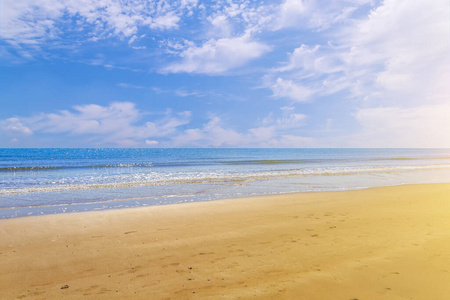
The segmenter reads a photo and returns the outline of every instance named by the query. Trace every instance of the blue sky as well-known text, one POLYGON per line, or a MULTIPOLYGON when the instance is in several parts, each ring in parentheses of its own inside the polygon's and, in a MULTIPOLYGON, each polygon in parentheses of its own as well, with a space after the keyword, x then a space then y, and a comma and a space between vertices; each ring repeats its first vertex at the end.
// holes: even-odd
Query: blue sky
POLYGON ((359 0, 202 1, 198 0, 163 1, 59 0, 1 0, 0 5, 0 147, 450 147, 450 3, 446 0, 391 0, 381 1, 359 0))

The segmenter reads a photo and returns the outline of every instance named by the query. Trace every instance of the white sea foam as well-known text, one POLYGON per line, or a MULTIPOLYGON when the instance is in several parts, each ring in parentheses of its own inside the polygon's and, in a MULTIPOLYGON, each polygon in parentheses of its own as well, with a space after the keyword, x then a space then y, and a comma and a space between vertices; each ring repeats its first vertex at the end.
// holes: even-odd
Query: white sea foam
POLYGON ((174 185, 204 183, 218 183, 241 182, 258 181, 282 178, 308 176, 339 176, 363 174, 379 174, 397 172, 419 171, 443 169, 450 169, 450 164, 445 164, 441 165, 392 166, 378 167, 339 167, 325 168, 291 169, 242 173, 234 172, 181 172, 160 174, 154 173, 139 173, 135 174, 104 176, 97 178, 91 176, 87 176, 83 178, 76 177, 68 178, 62 178, 47 184, 43 179, 39 185, 21 188, 9 188, 0 190, 0 195, 41 192, 64 191, 91 189, 152 186, 157 185, 174 185))
POLYGON ((169 204, 257 195, 311 191, 345 190, 396 184, 434 182, 450 182, 450 149, 0 149, 0 218, 30 214, 41 214, 125 207, 169 204))

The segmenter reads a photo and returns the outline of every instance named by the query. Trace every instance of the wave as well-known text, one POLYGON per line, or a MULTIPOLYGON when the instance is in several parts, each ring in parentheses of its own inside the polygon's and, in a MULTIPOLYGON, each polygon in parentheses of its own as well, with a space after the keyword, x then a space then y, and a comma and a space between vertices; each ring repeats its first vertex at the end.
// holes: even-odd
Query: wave
POLYGON ((72 165, 50 166, 42 166, 0 167, 0 172, 40 171, 53 170, 73 169, 118 168, 130 168, 134 167, 138 168, 155 167, 183 167, 205 165, 263 165, 286 164, 295 164, 293 163, 302 164, 318 162, 314 160, 294 160, 290 159, 288 160, 251 160, 229 161, 201 161, 164 163, 166 162, 158 163, 128 163, 89 165, 80 165, 76 166, 72 165))
POLYGON ((295 159, 290 159, 282 160, 284 159, 281 159, 277 160, 247 160, 229 161, 223 162, 224 164, 237 165, 245 165, 249 164, 254 165, 263 165, 282 164, 293 164, 297 163, 298 164, 313 163, 318 162, 317 160, 313 160, 295 159))
POLYGON ((61 169, 61 167, 40 166, 39 166, 36 166, 32 167, 2 167, 1 166, 0 171, 23 171, 40 170, 46 170, 61 169))
POLYGON ((198 184, 244 184, 247 182, 277 179, 293 177, 326 176, 373 174, 419 171, 445 169, 449 169, 450 165, 429 165, 425 166, 368 167, 364 168, 353 167, 337 168, 325 168, 291 169, 265 172, 243 173, 238 174, 201 172, 163 178, 143 178, 140 180, 124 180, 124 178, 118 182, 96 183, 62 184, 39 186, 34 186, 19 188, 12 188, 0 189, 0 195, 8 195, 25 193, 82 190, 96 189, 119 188, 142 187, 148 186, 167 185, 198 184))
MULTIPOLYGON (((342 162, 342 161, 353 160, 349 158, 330 158, 326 159, 322 158, 312 159, 297 159, 259 159, 237 160, 224 160, 210 159, 178 161, 168 162, 163 161, 157 162, 133 162, 102 164, 103 163, 83 164, 70 164, 70 161, 60 165, 54 164, 56 165, 26 166, 6 166, 0 167, 0 172, 41 171, 61 170, 90 169, 115 168, 150 168, 159 167, 163 168, 168 167, 185 167, 194 166, 217 165, 272 165, 295 164, 303 165, 310 164, 342 162)), ((395 161, 446 160, 450 160, 450 156, 437 156, 433 157, 389 157, 367 158, 367 161, 395 161)), ((363 157, 359 159, 365 160, 363 157)))
POLYGON ((84 165, 74 166, 65 165, 63 166, 33 166, 11 167, 0 167, 0 171, 8 172, 9 171, 30 171, 51 170, 74 169, 98 168, 111 168, 134 167, 152 167, 155 165, 152 163, 126 163, 122 164, 116 164, 94 165, 90 165, 82 166, 84 165))

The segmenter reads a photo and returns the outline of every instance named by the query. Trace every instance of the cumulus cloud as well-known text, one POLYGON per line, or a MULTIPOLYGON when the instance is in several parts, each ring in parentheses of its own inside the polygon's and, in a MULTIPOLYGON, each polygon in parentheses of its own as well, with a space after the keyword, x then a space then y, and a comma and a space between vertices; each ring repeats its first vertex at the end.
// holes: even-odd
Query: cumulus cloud
POLYGON ((302 21, 302 17, 306 19, 306 14, 309 9, 307 1, 303 0, 286 0, 279 6, 278 17, 276 19, 276 23, 275 28, 278 29, 285 27, 289 27, 298 25, 302 21))
POLYGON ((208 123, 204 124, 202 128, 190 129, 184 131, 184 132, 173 138, 171 142, 174 146, 183 146, 220 147, 234 147, 238 145, 242 145, 245 141, 245 136, 232 129, 224 128, 222 121, 219 117, 212 117, 208 123))
POLYGON ((199 147, 308 147, 314 145, 314 139, 293 134, 287 134, 287 132, 305 125, 306 115, 295 113, 289 113, 286 110, 281 118, 274 119, 270 117, 263 122, 263 126, 247 129, 249 130, 238 131, 226 125, 221 118, 214 116, 200 128, 192 128, 185 130, 172 138, 168 145, 178 147, 182 146, 199 147))
MULTIPOLYGON (((384 140, 386 145, 402 140, 402 145, 413 145, 414 132, 425 138, 425 132, 439 132, 437 126, 448 126, 442 112, 448 112, 446 104, 450 98, 450 50, 449 3, 445 0, 426 1, 388 0, 383 1, 361 0, 281 0, 277 3, 228 0, 199 4, 197 0, 155 1, 124 1, 102 0, 68 1, 56 0, 16 1, 0 1, 0 37, 9 48, 0 51, 9 61, 13 61, 14 51, 23 57, 31 57, 45 48, 60 43, 95 41, 103 39, 122 39, 129 47, 143 51, 132 51, 143 61, 151 56, 151 69, 166 73, 181 73, 219 75, 230 75, 230 71, 250 65, 257 60, 261 62, 255 70, 261 74, 266 92, 275 98, 308 105, 317 99, 340 102, 344 112, 357 111, 353 116, 362 129, 358 136, 365 141, 370 137, 384 140), (166 30, 179 30, 169 37, 158 34, 166 30), (144 46, 138 42, 155 38, 144 46), (283 51, 282 60, 279 53, 268 55, 272 51, 283 51), (155 60, 165 65, 154 65, 155 60)), ((307 137, 298 137, 293 130, 301 127, 312 119, 289 108, 279 117, 266 118, 266 123, 247 129, 226 125, 219 117, 214 117, 199 128, 186 128, 191 117, 190 113, 175 113, 170 111, 146 122, 147 115, 130 103, 118 102, 108 106, 92 105, 77 106, 70 110, 42 114, 31 118, 16 117, 2 121, 2 130, 12 135, 29 136, 36 132, 63 133, 95 137, 102 143, 155 146, 168 145, 220 146, 259 145, 271 146, 313 144, 307 137)), ((213 95, 207 91, 196 92, 194 87, 187 86, 179 89, 171 87, 170 93, 180 97, 213 95)), ((135 61, 127 67, 119 67, 115 61, 106 58, 89 64, 102 65, 111 70, 134 70, 135 61)), ((316 115, 323 120, 330 120, 325 128, 339 126, 339 117, 334 115, 316 115)), ((122 82, 117 85, 123 88, 144 88, 141 86, 122 82)), ((438 136, 433 133, 427 139, 437 146, 438 136)))
POLYGON ((32 135, 33 131, 29 128, 21 123, 20 119, 16 118, 10 118, 1 122, 1 129, 8 134, 14 135, 18 134, 27 136, 28 135, 32 135))
POLYGON ((297 102, 304 102, 308 101, 314 91, 307 87, 296 84, 291 80, 286 80, 279 77, 276 81, 276 83, 271 87, 273 92, 273 96, 277 98, 288 98, 297 102))
POLYGON ((8 132, 30 135, 32 131, 50 134, 64 133, 74 135, 83 136, 87 138, 95 137, 98 145, 104 145, 111 144, 119 146, 137 146, 145 144, 150 145, 145 141, 149 138, 162 137, 166 137, 176 132, 178 127, 188 124, 191 118, 191 113, 187 111, 179 113, 174 113, 169 110, 164 113, 163 116, 155 120, 143 122, 144 113, 136 108, 134 103, 126 102, 115 102, 108 106, 103 106, 94 104, 75 106, 72 111, 64 110, 54 113, 45 113, 32 117, 28 117, 8 119, 2 122, 2 129, 8 132))
POLYGON ((165 15, 156 17, 150 22, 150 26, 151 28, 164 29, 169 29, 178 28, 178 22, 180 21, 180 17, 174 12, 172 11, 165 15))
POLYGON ((55 113, 43 113, 30 117, 20 117, 7 119, 1 122, 2 131, 16 139, 21 136, 25 138, 34 133, 48 136, 62 134, 69 136, 76 136, 78 141, 89 141, 92 146, 147 147, 288 147, 304 147, 314 145, 314 139, 295 134, 295 130, 305 125, 307 117, 303 114, 294 112, 294 108, 283 107, 279 118, 266 118, 261 127, 256 127, 245 130, 237 130, 227 124, 218 116, 211 116, 208 122, 197 128, 186 128, 190 122, 192 116, 190 111, 175 113, 170 110, 157 114, 153 113, 152 121, 148 120, 149 113, 139 110, 134 103, 126 102, 116 102, 106 106, 94 104, 74 106, 71 110, 62 110, 55 113))
POLYGON ((303 44, 288 54, 289 58, 288 62, 283 63, 281 67, 274 68, 271 74, 266 77, 267 86, 271 88, 273 92, 273 96, 277 98, 288 98, 300 102, 335 93, 345 89, 356 89, 355 82, 358 82, 357 75, 348 71, 342 57, 343 55, 339 50, 335 50, 333 46, 329 45, 322 46, 318 45, 310 46, 303 44))
POLYGON ((214 75, 223 73, 241 67, 271 51, 272 47, 256 38, 258 34, 267 29, 268 24, 273 17, 272 12, 272 6, 260 2, 240 1, 220 1, 198 6, 203 9, 202 13, 206 18, 207 22, 201 21, 204 25, 204 31, 200 39, 192 38, 180 38, 176 41, 166 41, 166 51, 180 60, 170 63, 159 70, 163 73, 197 73, 214 75))
POLYGON ((294 49, 293 53, 289 55, 289 62, 285 66, 275 69, 279 72, 296 71, 302 70, 305 78, 307 75, 326 74, 343 71, 343 67, 342 62, 339 56, 328 50, 330 48, 327 44, 325 51, 321 52, 320 45, 310 46, 303 44, 299 48, 294 49))
POLYGON ((226 15, 222 14, 212 16, 208 17, 208 20, 212 26, 211 27, 209 31, 209 34, 214 37, 230 37, 233 31, 233 27, 230 21, 226 15))
POLYGON ((323 31, 329 28, 336 23, 343 22, 349 18, 353 14, 357 7, 355 6, 373 2, 372 0, 364 1, 349 1, 319 0, 313 1, 307 0, 285 0, 277 7, 276 16, 273 20, 272 25, 273 30, 278 30, 286 28, 306 28, 318 31, 323 31))
POLYGON ((183 72, 190 73, 219 74, 241 66, 252 60, 257 58, 270 51, 270 47, 262 43, 251 40, 245 37, 232 38, 212 39, 199 46, 192 45, 185 49, 179 54, 181 58, 181 62, 171 64, 163 69, 162 72, 175 73, 183 72))
POLYGON ((316 52, 319 50, 320 46, 318 45, 312 47, 302 44, 301 46, 295 49, 289 58, 289 63, 282 67, 276 69, 276 71, 282 72, 294 70, 301 69, 309 71, 313 71, 315 67, 316 56, 316 52))
MULTIPOLYGON (((386 0, 379 6, 373 9, 366 18, 352 19, 347 18, 348 25, 342 26, 330 33, 330 37, 336 41, 321 45, 302 45, 289 54, 288 62, 281 67, 274 69, 274 73, 283 73, 283 78, 314 91, 314 96, 324 95, 347 89, 353 97, 365 99, 375 98, 375 102, 385 98, 389 101, 413 101, 417 104, 436 93, 449 94, 450 88, 442 83, 450 78, 449 36, 450 32, 448 24, 449 14, 448 9, 441 9, 450 6, 443 0, 435 1, 431 3, 424 1, 400 1, 386 0)), ((284 3, 297 3, 304 2, 290 0, 284 3)))
MULTIPOLYGON (((350 18, 350 14, 341 16, 346 20, 342 25, 329 30, 328 35, 332 41, 320 44, 302 44, 289 53, 287 61, 279 67, 273 69, 271 75, 264 77, 272 79, 265 85, 273 91, 273 96, 279 98, 283 97, 302 102, 308 99, 315 99, 340 92, 341 97, 351 98, 357 112, 354 116, 363 129, 359 135, 353 135, 346 145, 365 147, 369 146, 418 147, 423 146, 448 147, 449 136, 443 133, 443 128, 450 131, 446 115, 449 113, 447 104, 450 98, 450 50, 449 3, 444 0, 432 1, 407 1, 385 0, 369 11, 366 17, 350 18)), ((289 0, 283 5, 297 5, 298 10, 292 9, 292 14, 304 14, 303 10, 308 10, 308 2, 289 0)))
POLYGON ((355 24, 354 28, 349 31, 349 50, 342 55, 348 75, 355 77, 357 75, 361 82, 369 92, 380 92, 382 97, 387 98, 391 101, 403 101, 419 103, 436 92, 450 94, 450 87, 437 91, 435 87, 437 82, 448 81, 450 77, 450 58, 448 54, 450 47, 449 39, 450 31, 448 24, 450 7, 447 1, 441 0, 431 2, 423 1, 396 1, 388 0, 372 11, 368 18, 355 24), (402 95, 410 97, 398 97, 402 95))
POLYGON ((357 77, 359 81, 352 91, 356 97, 364 97, 366 103, 365 108, 359 109, 355 116, 363 128, 360 139, 368 145, 374 145, 390 147, 450 147, 450 125, 449 121, 450 107, 448 103, 450 96, 450 58, 448 54, 450 50, 450 27, 448 26, 450 17, 450 4, 446 1, 387 1, 371 12, 367 19, 358 23, 351 35, 350 41, 353 46, 344 56, 351 77, 357 77))

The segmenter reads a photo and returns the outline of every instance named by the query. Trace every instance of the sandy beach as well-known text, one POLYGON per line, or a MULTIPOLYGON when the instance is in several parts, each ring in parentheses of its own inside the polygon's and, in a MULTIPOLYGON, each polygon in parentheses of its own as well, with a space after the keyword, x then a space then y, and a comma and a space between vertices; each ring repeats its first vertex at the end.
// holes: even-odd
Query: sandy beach
POLYGON ((0 299, 7 299, 208 299, 448 299, 450 292, 450 184, 427 184, 374 188, 357 191, 291 194, 141 208, 17 218, 0 220, 0 299))

